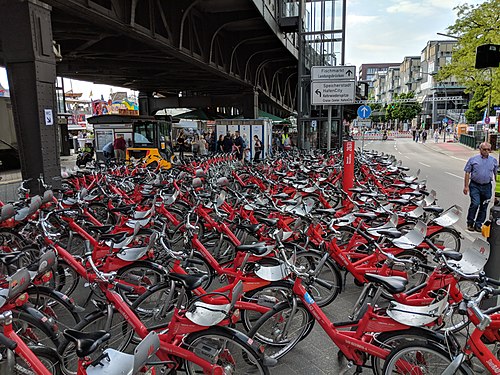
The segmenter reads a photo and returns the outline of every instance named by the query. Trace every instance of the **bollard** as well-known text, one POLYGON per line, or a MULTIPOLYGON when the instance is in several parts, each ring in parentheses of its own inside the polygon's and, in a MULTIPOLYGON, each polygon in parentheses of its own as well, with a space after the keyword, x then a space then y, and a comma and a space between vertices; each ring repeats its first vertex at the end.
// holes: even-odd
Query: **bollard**
POLYGON ((344 191, 346 191, 349 196, 353 194, 348 190, 354 187, 354 174, 355 154, 354 150, 355 146, 355 141, 343 141, 343 168, 342 187, 344 191))
MULTIPOLYGON (((484 267, 484 271, 488 277, 498 280, 500 276, 500 208, 499 204, 492 207, 490 215, 491 219, 490 236, 488 240, 490 245, 490 255, 488 260, 484 267)), ((484 300, 481 306, 484 308, 496 306, 497 304, 497 297, 495 298, 491 298, 487 300, 484 300)))

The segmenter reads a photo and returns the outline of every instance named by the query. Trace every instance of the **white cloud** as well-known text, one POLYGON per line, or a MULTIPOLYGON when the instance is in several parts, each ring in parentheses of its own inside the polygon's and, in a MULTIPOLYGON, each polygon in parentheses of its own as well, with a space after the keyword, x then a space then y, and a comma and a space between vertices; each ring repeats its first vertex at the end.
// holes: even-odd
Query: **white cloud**
POLYGON ((347 26, 350 27, 355 27, 360 25, 364 25, 372 23, 378 20, 379 18, 378 16, 370 15, 362 15, 350 14, 347 18, 347 26))
POLYGON ((403 0, 396 3, 386 8, 388 13, 397 13, 410 14, 414 16, 419 15, 423 16, 430 15, 435 11, 434 6, 429 4, 426 1, 422 2, 403 0))

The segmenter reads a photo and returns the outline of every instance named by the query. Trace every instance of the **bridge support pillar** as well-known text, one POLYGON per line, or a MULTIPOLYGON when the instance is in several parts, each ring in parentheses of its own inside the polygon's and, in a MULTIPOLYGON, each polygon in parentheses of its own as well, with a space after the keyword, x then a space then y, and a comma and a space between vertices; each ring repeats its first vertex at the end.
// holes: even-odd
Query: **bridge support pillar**
POLYGON ((254 91, 250 93, 245 93, 245 95, 243 95, 243 100, 241 108, 243 117, 249 119, 255 119, 259 117, 259 109, 258 92, 254 91))
POLYGON ((55 187, 60 187, 60 163, 57 134, 58 130, 56 99, 55 91, 56 75, 56 65, 53 46, 51 23, 51 7, 37 0, 14 1, 6 0, 0 0, 0 23, 5 31, 0 34, 4 53, 12 102, 15 127, 21 163, 22 179, 33 179, 28 185, 32 193, 40 193, 43 188, 37 182, 38 176, 43 175, 45 182, 55 187))

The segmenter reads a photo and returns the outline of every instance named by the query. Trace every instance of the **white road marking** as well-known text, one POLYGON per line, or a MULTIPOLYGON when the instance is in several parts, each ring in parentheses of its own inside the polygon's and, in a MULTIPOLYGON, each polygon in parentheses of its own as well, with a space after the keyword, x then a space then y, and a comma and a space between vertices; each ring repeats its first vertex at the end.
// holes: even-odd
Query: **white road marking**
POLYGON ((447 174, 453 176, 462 180, 463 180, 463 176, 461 176, 448 172, 444 172, 447 174))
POLYGON ((453 156, 451 156, 451 158, 455 158, 454 159, 466 162, 468 161, 465 159, 460 158, 453 156))
POLYGON ((411 158, 406 155, 404 155, 405 158, 409 159, 411 158))
POLYGON ((420 162, 418 163, 427 167, 432 167, 430 165, 420 162))

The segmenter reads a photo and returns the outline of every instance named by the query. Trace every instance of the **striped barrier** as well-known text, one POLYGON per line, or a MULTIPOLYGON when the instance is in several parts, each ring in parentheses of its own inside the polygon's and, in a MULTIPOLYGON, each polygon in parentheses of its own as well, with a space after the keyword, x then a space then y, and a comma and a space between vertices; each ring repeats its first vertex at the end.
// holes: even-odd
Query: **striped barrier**
MULTIPOLYGON (((412 132, 410 131, 388 131, 388 139, 403 138, 412 138, 412 132)), ((382 140, 383 136, 382 132, 374 134, 373 133, 365 134, 364 137, 365 140, 382 140)), ((361 134, 358 134, 353 137, 355 140, 359 140, 363 139, 361 134)))

